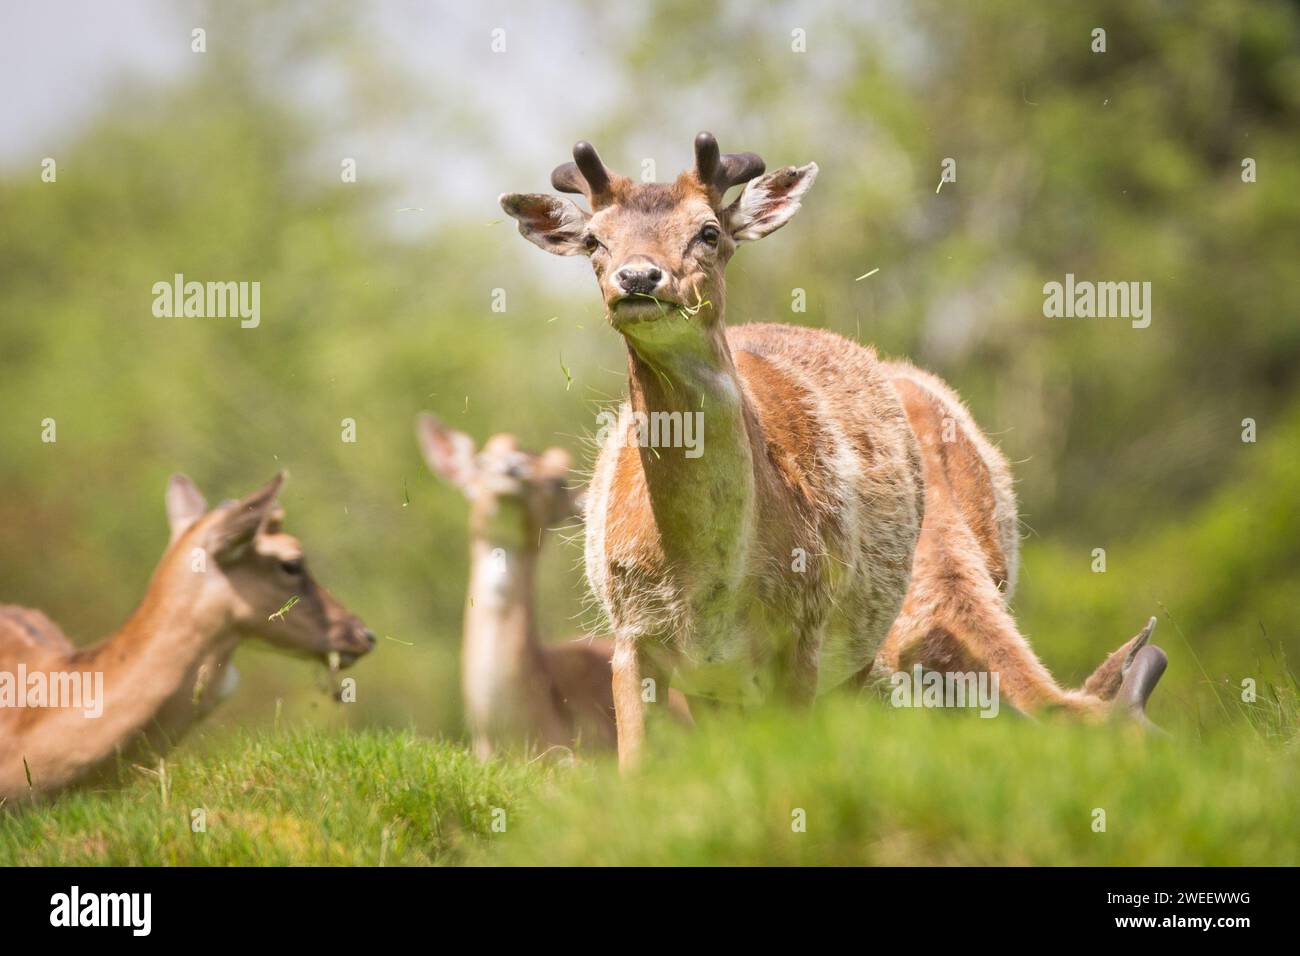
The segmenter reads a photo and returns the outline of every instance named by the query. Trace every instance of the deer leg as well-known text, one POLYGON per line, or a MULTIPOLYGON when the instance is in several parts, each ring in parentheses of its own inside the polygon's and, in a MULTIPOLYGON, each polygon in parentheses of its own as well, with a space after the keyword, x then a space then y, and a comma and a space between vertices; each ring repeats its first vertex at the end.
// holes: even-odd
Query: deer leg
POLYGON ((1012 619, 974 541, 955 529, 943 542, 933 535, 923 535, 917 550, 912 581, 903 608, 874 663, 877 673, 909 668, 917 664, 933 670, 985 670, 998 675, 999 689, 1005 700, 1020 711, 1028 713, 1058 708, 1086 718, 1099 719, 1109 711, 1107 703, 1092 693, 1062 689, 1034 653, 1012 619))
POLYGON ((654 681, 656 703, 661 703, 667 708, 669 697, 669 688, 666 674, 639 645, 636 639, 619 635, 616 639, 612 662, 614 699, 617 734, 617 742, 620 770, 626 772, 635 769, 641 761, 645 744, 646 724, 648 715, 643 683, 648 678, 654 681))
POLYGON ((644 745, 644 728, 645 722, 644 703, 641 696, 641 682, 639 656, 634 645, 621 639, 617 642, 612 661, 613 687, 617 734, 617 746, 620 769, 625 772, 632 769, 639 763, 644 745))

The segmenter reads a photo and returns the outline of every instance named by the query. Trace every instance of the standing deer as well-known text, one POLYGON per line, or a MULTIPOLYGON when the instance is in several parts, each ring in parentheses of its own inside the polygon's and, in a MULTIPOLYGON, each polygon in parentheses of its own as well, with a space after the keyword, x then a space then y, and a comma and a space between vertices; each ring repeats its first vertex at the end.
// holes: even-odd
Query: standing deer
POLYGON ((0 681, 20 673, 50 688, 102 681, 97 715, 64 701, 49 701, 40 706, 0 707, 0 797, 13 800, 50 794, 111 767, 118 756, 164 751, 235 688, 237 677, 230 657, 243 637, 258 636, 284 649, 347 666, 374 647, 375 635, 313 579, 305 566, 301 543, 282 530, 283 514, 275 500, 285 476, 283 472, 256 493, 209 510, 198 488, 182 474, 170 478, 165 501, 172 537, 138 607, 114 635, 95 647, 80 650, 39 610, 0 605, 0 681))
MULTIPOLYGON (((562 448, 550 448, 539 456, 520 449, 513 434, 495 434, 477 454, 473 439, 426 413, 417 419, 417 437, 429 468, 463 493, 470 502, 470 579, 465 611, 462 648, 462 690, 475 752, 483 760, 508 744, 533 744, 543 748, 585 745, 612 749, 617 738, 611 679, 612 641, 586 636, 561 644, 542 644, 536 614, 536 573, 544 531, 578 515, 575 492, 568 484, 570 457, 562 448)), ((684 718, 685 701, 677 698, 671 706, 684 718)))
POLYGON ((591 210, 550 194, 504 194, 499 201, 527 239, 554 255, 587 255, 594 269, 609 322, 628 346, 629 399, 598 455, 585 513, 587 576, 614 629, 613 680, 621 766, 635 765, 643 748, 646 709, 642 681, 675 682, 690 695, 746 702, 777 695, 801 702, 844 682, 915 664, 938 670, 980 669, 998 672, 1005 697, 1022 712, 1056 707, 1092 720, 1113 711, 1140 713, 1166 662, 1162 650, 1146 645, 1151 625, 1111 655, 1078 691, 1061 689, 1031 650, 1006 609, 1017 568, 1016 508, 1009 470, 950 387, 906 363, 881 361, 873 350, 821 329, 768 324, 726 326, 724 269, 740 243, 762 238, 790 221, 819 171, 815 163, 764 173, 764 162, 753 153, 722 154, 711 133, 695 139, 695 166, 670 184, 639 183, 608 171, 591 145, 582 141, 550 180, 556 191, 585 195, 591 210), (645 420, 702 415, 703 454, 677 447, 645 447, 645 420), (723 196, 740 183, 745 189, 728 205, 723 196))

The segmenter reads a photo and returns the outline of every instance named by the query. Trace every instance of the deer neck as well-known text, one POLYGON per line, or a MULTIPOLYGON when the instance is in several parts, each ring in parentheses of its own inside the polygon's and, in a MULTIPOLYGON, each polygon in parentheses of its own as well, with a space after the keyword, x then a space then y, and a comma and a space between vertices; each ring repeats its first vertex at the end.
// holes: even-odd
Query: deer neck
POLYGON ((720 307, 716 319, 702 330, 683 316, 659 321, 683 323, 678 336, 671 327, 646 334, 628 334, 630 404, 636 427, 647 422, 651 446, 656 438, 655 421, 659 415, 658 437, 661 445, 666 425, 676 428, 679 415, 684 436, 690 423, 698 447, 650 447, 638 438, 640 460, 664 554, 670 566, 681 569, 710 568, 710 587, 719 572, 727 578, 738 578, 751 533, 755 494, 755 416, 745 396, 725 334, 720 307))
POLYGON ((148 724, 139 749, 145 753, 165 753, 178 743, 194 725, 213 711, 219 704, 233 693, 239 682, 238 672, 231 659, 240 640, 237 632, 230 631, 217 637, 189 670, 174 693, 165 701, 148 724))
POLYGON ((205 659, 214 656, 227 658, 237 640, 228 611, 204 599, 202 574, 191 572, 181 556, 189 552, 174 547, 154 573, 143 600, 117 632, 94 648, 71 655, 55 669, 92 675, 97 683, 102 675, 102 699, 98 717, 91 719, 80 709, 47 710, 28 741, 23 741, 36 787, 49 790, 72 781, 139 743, 168 705, 190 693, 196 672, 205 659))
POLYGON ((543 662, 535 612, 535 576, 539 550, 512 542, 508 548, 488 537, 476 536, 471 544, 471 569, 462 648, 463 687, 471 720, 478 727, 507 720, 527 720, 527 715, 515 719, 509 716, 522 707, 546 706, 551 696, 543 662))

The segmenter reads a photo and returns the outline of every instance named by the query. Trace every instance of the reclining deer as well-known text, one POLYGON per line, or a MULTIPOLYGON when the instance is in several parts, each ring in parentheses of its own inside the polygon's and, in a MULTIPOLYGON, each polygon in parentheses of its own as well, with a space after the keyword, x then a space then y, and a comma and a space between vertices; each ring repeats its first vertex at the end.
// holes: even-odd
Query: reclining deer
MULTIPOLYGON (((519 448, 513 434, 495 434, 477 453, 472 437, 449 427, 428 413, 417 419, 417 437, 430 470, 464 493, 470 504, 470 578, 465 610, 462 647, 462 692, 475 752, 482 760, 508 745, 612 748, 617 740, 611 677, 612 641, 587 635, 558 645, 541 642, 536 610, 536 573, 544 531, 577 516, 576 491, 568 484, 570 457, 562 448, 551 448, 537 456, 519 448)), ((680 719, 688 720, 685 701, 677 694, 670 706, 680 719)))
POLYGON ((191 480, 178 474, 169 481, 165 500, 172 537, 139 606, 112 638, 81 651, 40 611, 8 605, 0 606, 0 677, 24 674, 51 688, 77 674, 82 702, 92 681, 103 689, 92 709, 67 700, 47 700, 40 706, 0 707, 0 797, 13 801, 49 794, 113 768, 117 758, 164 752, 233 689, 237 679, 231 657, 241 638, 256 635, 284 649, 347 666, 374 647, 375 635, 314 580, 305 567, 301 543, 282 529, 283 513, 275 502, 284 477, 282 473, 256 493, 210 510, 191 480))
POLYGON ((645 679, 718 700, 757 701, 776 695, 804 702, 836 685, 919 664, 928 669, 996 671, 1004 697, 1021 712, 1061 709, 1090 720, 1118 710, 1138 716, 1166 664, 1163 652, 1147 643, 1154 621, 1108 658, 1079 691, 1060 688, 1032 651, 1006 609, 1018 568, 1017 514, 1008 466, 948 385, 907 363, 881 361, 873 350, 825 330, 772 324, 726 326, 724 269, 739 244, 764 237, 789 222, 818 173, 816 163, 768 172, 754 153, 721 155, 714 136, 703 132, 695 140, 695 166, 670 184, 638 183, 609 171, 585 141, 551 176, 554 189, 585 196, 591 210, 550 194, 505 194, 499 200, 524 237, 554 255, 587 255, 595 271, 609 322, 628 346, 629 399, 598 455, 585 513, 587 576, 614 629, 613 678, 620 764, 635 765, 642 750, 647 706, 641 690, 645 679), (644 447, 641 423, 655 414, 703 416, 703 454, 672 447, 644 447), (723 195, 742 182, 745 189, 728 205, 723 195))

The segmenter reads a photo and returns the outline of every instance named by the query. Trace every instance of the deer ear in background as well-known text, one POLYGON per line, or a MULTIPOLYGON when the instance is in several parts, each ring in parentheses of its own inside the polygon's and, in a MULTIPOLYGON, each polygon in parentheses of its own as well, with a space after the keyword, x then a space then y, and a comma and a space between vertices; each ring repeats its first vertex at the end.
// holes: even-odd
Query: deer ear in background
POLYGON ((431 413, 421 413, 417 418, 416 429, 417 439, 428 467, 437 475, 463 491, 467 492, 475 474, 475 447, 473 439, 467 435, 446 425, 431 413))
POLYGON ((539 479, 550 484, 554 490, 548 521, 551 525, 560 525, 582 517, 585 500, 585 488, 572 486, 570 473, 573 460, 568 451, 557 446, 546 450, 538 459, 537 470, 539 479))

